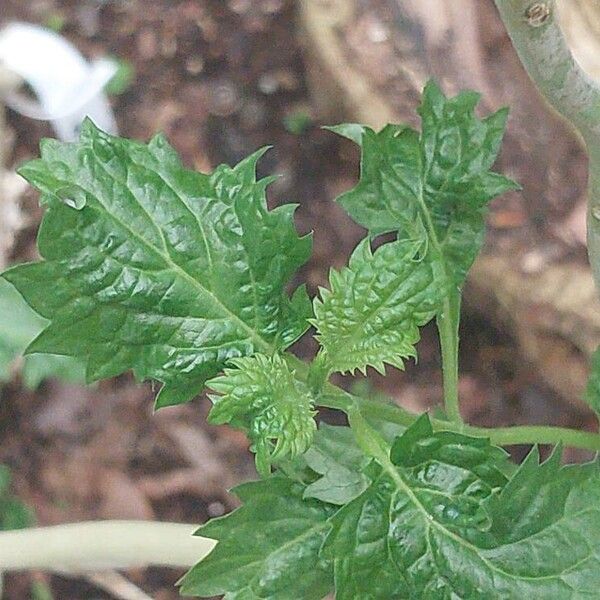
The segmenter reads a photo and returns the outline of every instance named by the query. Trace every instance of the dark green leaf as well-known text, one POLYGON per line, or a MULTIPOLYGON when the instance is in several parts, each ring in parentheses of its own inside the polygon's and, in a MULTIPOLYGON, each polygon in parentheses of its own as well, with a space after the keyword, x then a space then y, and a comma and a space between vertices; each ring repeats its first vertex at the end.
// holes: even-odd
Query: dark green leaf
POLYGON ((534 448, 499 495, 490 498, 486 503, 487 509, 493 517, 490 532, 498 544, 508 544, 534 535, 561 519, 564 513, 566 501, 573 490, 594 475, 598 467, 594 464, 561 466, 561 452, 558 448, 543 464, 539 464, 539 450, 534 448))
POLYGON ((419 113, 422 120, 422 134, 405 126, 388 125, 379 132, 353 124, 339 126, 332 129, 362 145, 361 179, 356 187, 340 197, 339 201, 354 219, 374 235, 398 230, 400 239, 420 240, 433 246, 433 258, 440 253, 450 280, 460 285, 480 248, 484 237, 484 218, 487 205, 493 197, 519 187, 507 178, 489 171, 498 153, 508 112, 503 109, 479 121, 473 113, 480 96, 472 92, 465 92, 447 100, 437 85, 431 81, 425 88, 419 113))
POLYGON ((37 241, 44 261, 19 266, 4 273, 36 311, 52 322, 28 348, 28 352, 45 352, 86 357, 88 380, 110 377, 131 369, 140 380, 153 378, 165 383, 156 402, 160 407, 189 400, 232 358, 288 346, 305 331, 308 305, 301 290, 291 303, 283 290, 293 273, 310 256, 310 238, 298 238, 293 225, 293 205, 287 205, 268 212, 264 195, 269 179, 256 181, 255 167, 262 150, 232 168, 220 165, 211 176, 185 170, 163 137, 159 136, 146 145, 105 135, 88 121, 84 124, 78 144, 64 144, 46 139, 42 146, 42 158, 24 165, 20 173, 42 191, 42 201, 48 205, 37 241))
POLYGON ((428 418, 421 418, 394 443, 389 462, 367 490, 332 517, 333 528, 324 545, 324 556, 335 560, 336 600, 407 598, 435 600, 517 598, 549 598, 560 600, 595 598, 600 584, 600 509, 597 502, 600 491, 600 475, 596 465, 561 467, 559 452, 541 466, 534 451, 508 483, 503 475, 505 454, 485 441, 447 432, 433 432, 428 418))
POLYGON ((235 491, 245 505, 225 517, 213 520, 199 530, 199 534, 219 541, 212 553, 196 566, 183 578, 181 591, 183 595, 206 597, 225 594, 225 600, 321 600, 332 588, 332 564, 318 557, 328 527, 327 519, 334 508, 315 500, 303 500, 304 486, 281 477, 273 477, 267 480, 242 485, 235 491))

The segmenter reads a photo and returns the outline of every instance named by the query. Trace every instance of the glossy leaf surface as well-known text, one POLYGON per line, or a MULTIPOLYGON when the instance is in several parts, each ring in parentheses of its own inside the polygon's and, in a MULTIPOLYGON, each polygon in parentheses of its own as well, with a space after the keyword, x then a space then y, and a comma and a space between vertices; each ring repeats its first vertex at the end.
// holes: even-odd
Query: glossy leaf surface
POLYGON ((262 150, 232 168, 220 165, 211 176, 185 170, 174 151, 160 135, 147 145, 106 135, 87 120, 78 143, 68 145, 47 139, 42 146, 42 158, 24 165, 20 173, 42 192, 42 201, 48 205, 37 241, 44 261, 18 266, 3 274, 50 324, 27 350, 86 357, 88 380, 107 378, 132 369, 139 380, 153 378, 165 383, 156 402, 160 406, 184 402, 200 392, 206 379, 215 376, 229 359, 288 346, 306 330, 309 306, 302 288, 290 302, 284 288, 295 271, 310 255, 310 238, 298 238, 293 225, 293 205, 287 205, 268 212, 265 200, 266 180, 256 181, 255 168, 262 150))
POLYGON ((425 88, 419 112, 422 122, 422 133, 402 125, 388 125, 378 132, 366 127, 350 124, 329 128, 360 144, 362 149, 361 176, 359 184, 338 199, 351 216, 374 235, 397 230, 400 239, 419 240, 434 247, 438 260, 443 260, 450 282, 460 285, 482 245, 485 229, 484 218, 487 205, 495 196, 518 187, 514 182, 490 170, 499 150, 508 112, 503 109, 481 120, 473 112, 480 96, 473 92, 464 92, 453 98, 447 99, 435 82, 429 82, 425 88))
POLYGON ((273 477, 266 480, 245 484, 237 488, 236 493, 244 505, 229 515, 212 521, 200 529, 197 534, 220 540, 211 554, 190 571, 183 579, 181 591, 183 595, 207 597, 224 594, 226 600, 321 600, 332 588, 332 564, 319 557, 319 551, 328 527, 327 520, 333 508, 314 500, 303 500, 303 486, 282 477, 273 477))
POLYGON ((537 453, 533 453, 508 483, 502 474, 504 458, 501 451, 482 440, 447 432, 433 433, 427 419, 420 419, 397 440, 391 451, 392 469, 386 468, 367 490, 332 517, 333 528, 325 543, 324 556, 335 559, 336 600, 360 598, 375 600, 393 598, 463 599, 524 598, 593 598, 600 583, 598 567, 600 558, 600 511, 591 499, 600 492, 600 477, 596 466, 560 468, 559 457, 539 466, 537 453))

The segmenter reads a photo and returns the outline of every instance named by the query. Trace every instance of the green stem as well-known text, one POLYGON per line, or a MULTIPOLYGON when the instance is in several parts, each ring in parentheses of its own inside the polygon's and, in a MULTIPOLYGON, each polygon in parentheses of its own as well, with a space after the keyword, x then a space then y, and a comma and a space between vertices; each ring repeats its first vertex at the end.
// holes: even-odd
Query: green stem
POLYGON ((317 397, 321 394, 322 390, 330 375, 331 371, 329 360, 322 350, 321 350, 310 364, 308 368, 307 383, 313 396, 317 397))
POLYGON ((460 291, 456 290, 449 293, 448 297, 444 300, 442 312, 437 319, 437 326, 439 332, 442 360, 444 398, 445 410, 450 421, 457 423, 462 423, 459 406, 458 385, 458 349, 459 345, 458 330, 460 314, 460 291))
POLYGON ((441 264, 444 278, 446 283, 450 288, 448 295, 444 300, 441 313, 437 318, 437 324, 440 340, 442 360, 444 399, 445 411, 452 422, 462 423, 459 406, 458 389, 458 330, 460 314, 460 289, 454 289, 445 259, 442 246, 438 238, 432 218, 425 201, 423 189, 419 197, 419 203, 434 256, 441 264))
MULTIPOLYGON (((476 437, 486 437, 493 443, 499 446, 521 444, 550 444, 596 451, 600 451, 600 435, 592 432, 586 432, 563 427, 547 426, 517 426, 501 428, 491 428, 479 427, 437 419, 431 419, 434 429, 438 431, 453 431, 476 437)), ((395 405, 356 397, 348 393, 330 386, 325 395, 320 398, 319 405, 329 408, 339 409, 349 414, 358 407, 361 414, 367 417, 373 417, 407 427, 411 425, 419 416, 409 412, 395 405)))
MULTIPOLYGON (((600 434, 553 426, 517 426, 501 428, 486 428, 438 419, 432 419, 433 429, 459 432, 468 435, 488 438, 496 445, 537 444, 561 444, 566 447, 585 449, 593 451, 600 451, 600 434)), ((392 403, 387 403, 355 396, 327 382, 324 386, 324 392, 316 402, 319 406, 340 410, 348 414, 357 407, 363 416, 370 416, 408 427, 420 416, 408 411, 392 403)), ((310 366, 289 353, 287 358, 290 365, 296 372, 299 377, 307 378, 310 366)))

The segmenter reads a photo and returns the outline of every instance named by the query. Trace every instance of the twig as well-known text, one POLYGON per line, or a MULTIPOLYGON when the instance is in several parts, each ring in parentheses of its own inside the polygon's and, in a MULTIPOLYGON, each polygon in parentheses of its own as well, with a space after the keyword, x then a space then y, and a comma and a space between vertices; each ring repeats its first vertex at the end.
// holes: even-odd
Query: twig
POLYGON ((214 540, 192 535, 198 526, 185 524, 163 523, 139 521, 105 521, 74 524, 0 532, 0 571, 35 569, 76 573, 109 569, 122 569, 135 567, 158 566, 189 568, 206 556, 216 544, 214 540))
POLYGON ((99 588, 107 592, 119 600, 152 600, 152 598, 122 575, 115 571, 95 572, 86 574, 84 577, 99 588))
POLYGON ((588 251, 596 285, 600 289, 600 88, 577 64, 568 46, 559 24, 555 0, 536 2, 529 0, 494 0, 520 59, 530 76, 548 102, 564 117, 575 126, 585 141, 590 159, 589 196, 587 225, 588 251))
POLYGON ((559 24, 555 0, 536 2, 529 0, 494 0, 520 59, 530 76, 548 102, 577 128, 586 139, 591 135, 597 140, 600 135, 600 89, 576 62, 567 44, 559 24))

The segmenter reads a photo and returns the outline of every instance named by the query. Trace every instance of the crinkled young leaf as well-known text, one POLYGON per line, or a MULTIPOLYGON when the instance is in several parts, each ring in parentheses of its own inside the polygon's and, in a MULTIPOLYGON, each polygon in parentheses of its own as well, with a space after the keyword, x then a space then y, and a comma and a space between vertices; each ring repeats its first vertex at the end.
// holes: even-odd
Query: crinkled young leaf
POLYGON ((428 421, 421 419, 395 442, 391 452, 392 466, 387 466, 367 490, 332 517, 333 528, 324 545, 324 557, 335 559, 336 600, 407 598, 425 598, 429 600, 519 598, 549 598, 560 600, 596 598, 600 583, 600 476, 597 465, 561 467, 558 452, 549 462, 539 465, 537 451, 532 454, 508 483, 501 473, 504 469, 502 452, 485 441, 447 432, 433 433, 428 421))
POLYGON ((409 241, 396 241, 385 244, 372 253, 369 240, 365 238, 351 255, 348 267, 339 272, 330 271, 330 290, 321 289, 321 298, 314 301, 315 318, 311 320, 317 329, 317 337, 323 348, 324 359, 332 371, 345 372, 359 370, 364 372, 367 366, 372 366, 380 372, 384 371, 386 363, 403 369, 404 359, 417 355, 414 346, 420 337, 419 328, 434 317, 441 301, 444 278, 437 275, 435 265, 421 257, 419 244, 409 241))
POLYGON ((225 600, 321 600, 332 588, 332 563, 319 557, 319 551, 328 528, 327 520, 335 508, 317 501, 303 499, 304 486, 283 477, 273 477, 263 481, 244 484, 236 489, 236 493, 243 502, 243 506, 227 516, 213 520, 199 530, 197 534, 218 540, 215 549, 182 579, 182 595, 206 597, 225 594, 225 600))
POLYGON ((280 355, 268 356, 257 354, 253 356, 231 360, 236 369, 226 368, 224 374, 208 382, 208 387, 219 394, 211 396, 214 405, 209 414, 209 422, 216 424, 228 423, 247 432, 252 442, 252 448, 256 454, 257 470, 264 475, 270 474, 271 462, 286 457, 293 458, 306 451, 311 444, 316 427, 314 418, 315 412, 311 395, 306 385, 297 379, 294 372, 280 355))
POLYGON ((174 151, 160 135, 147 145, 110 136, 86 121, 78 144, 64 144, 47 139, 42 145, 42 158, 24 165, 20 173, 42 192, 42 201, 48 205, 37 241, 44 261, 19 266, 6 272, 3 276, 15 285, 31 306, 51 323, 27 350, 85 357, 89 381, 114 376, 132 368, 139 380, 154 378, 164 383, 156 405, 178 404, 191 398, 232 358, 288 346, 305 331, 309 308, 303 288, 289 301, 284 289, 295 270, 307 260, 311 245, 309 237, 298 238, 293 223, 293 205, 285 205, 268 212, 264 195, 269 179, 256 181, 255 166, 263 151, 257 152, 233 168, 220 165, 211 176, 184 169, 174 151))
POLYGON ((480 96, 473 92, 464 92, 448 100, 433 80, 425 87, 419 113, 422 120, 422 134, 402 125, 388 125, 378 132, 353 124, 338 126, 330 129, 362 145, 361 179, 358 185, 337 199, 355 220, 374 235, 398 230, 400 239, 418 239, 440 248, 448 276, 455 284, 461 285, 482 244, 485 230, 484 219, 487 203, 496 196, 519 187, 514 182, 490 170, 499 150, 508 113, 504 108, 480 121, 473 112, 480 96))
POLYGON ((590 367, 590 372, 584 397, 586 401, 596 414, 600 416, 600 348, 598 348, 592 356, 590 367))
MULTIPOLYGON (((47 321, 42 318, 33 311, 10 283, 0 279, 0 381, 9 379, 14 361, 22 355, 27 346, 43 329, 47 325, 47 321)), ((22 375, 25 385, 30 389, 35 389, 46 377, 55 377, 70 382, 79 383, 85 381, 83 364, 77 358, 47 354, 32 354, 24 358, 22 369, 22 375)))

